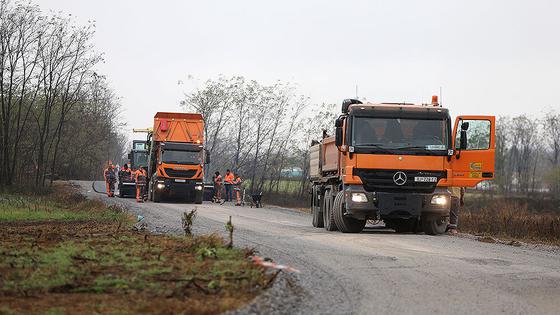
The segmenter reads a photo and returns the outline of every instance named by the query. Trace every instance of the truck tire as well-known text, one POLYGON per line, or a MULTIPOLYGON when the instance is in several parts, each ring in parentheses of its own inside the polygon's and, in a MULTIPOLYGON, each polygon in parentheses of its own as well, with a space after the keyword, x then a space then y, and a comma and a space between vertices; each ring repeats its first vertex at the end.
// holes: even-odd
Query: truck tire
POLYGON ((432 235, 436 235, 445 233, 447 226, 448 222, 448 218, 444 217, 433 217, 423 216, 421 222, 422 220, 422 228, 425 234, 432 235))
POLYGON ((360 233, 364 228, 367 220, 361 220, 345 216, 344 215, 344 205, 343 201, 344 197, 344 192, 340 191, 336 196, 332 209, 334 220, 338 229, 339 230, 344 233, 360 233))
POLYGON ((323 228, 324 226, 322 207, 321 208, 322 203, 320 202, 318 188, 314 185, 312 191, 311 205, 311 209, 313 217, 312 222, 313 227, 319 228, 323 228))
POLYGON ((152 187, 152 195, 151 193, 152 197, 152 201, 158 203, 161 201, 161 193, 157 191, 157 190, 152 187))
POLYGON ((336 223, 334 222, 333 213, 333 200, 331 192, 331 190, 329 189, 325 191, 324 199, 323 214, 324 228, 328 231, 336 231, 337 229, 336 223))
POLYGON ((203 200, 203 191, 195 191, 195 198, 194 203, 197 204, 202 204, 203 200))

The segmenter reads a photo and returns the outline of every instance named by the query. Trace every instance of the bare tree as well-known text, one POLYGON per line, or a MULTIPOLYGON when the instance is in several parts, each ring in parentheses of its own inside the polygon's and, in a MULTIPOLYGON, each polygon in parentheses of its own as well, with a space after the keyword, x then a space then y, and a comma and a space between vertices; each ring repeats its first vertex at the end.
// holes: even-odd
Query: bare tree
MULTIPOLYGON (((58 169, 68 169, 64 166, 76 164, 66 161, 60 163, 61 150, 65 143, 77 141, 76 146, 84 148, 91 139, 86 135, 80 138, 70 132, 75 130, 76 122, 82 121, 83 117, 77 115, 90 107, 92 99, 88 97, 91 86, 84 83, 95 77, 93 67, 101 60, 100 55, 95 52, 91 43, 95 25, 77 26, 70 18, 60 15, 43 15, 38 6, 29 3, 1 0, 0 6, 0 186, 11 185, 14 181, 29 182, 31 177, 36 185, 43 185, 49 170, 51 183, 58 169)), ((103 130, 105 134, 118 135, 116 124, 107 124, 103 130)), ((95 115, 92 122, 102 124, 101 119, 115 120, 101 115, 95 115)), ((111 108, 118 108, 118 102, 111 102, 111 108)), ((118 146, 122 145, 122 141, 110 141, 118 146)), ((94 150, 86 149, 89 154, 94 150)), ((83 155, 78 160, 86 159, 83 155)))

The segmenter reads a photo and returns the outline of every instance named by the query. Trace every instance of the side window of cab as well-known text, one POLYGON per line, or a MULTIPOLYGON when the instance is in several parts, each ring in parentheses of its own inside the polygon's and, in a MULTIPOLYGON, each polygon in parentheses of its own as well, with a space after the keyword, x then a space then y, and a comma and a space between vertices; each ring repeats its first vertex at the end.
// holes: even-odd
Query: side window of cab
POLYGON ((465 131, 464 135, 466 136, 463 142, 467 142, 465 148, 461 148, 461 132, 456 132, 455 147, 456 150, 487 150, 490 148, 491 132, 491 121, 487 120, 476 120, 467 119, 459 121, 459 126, 461 126, 461 130, 465 131))

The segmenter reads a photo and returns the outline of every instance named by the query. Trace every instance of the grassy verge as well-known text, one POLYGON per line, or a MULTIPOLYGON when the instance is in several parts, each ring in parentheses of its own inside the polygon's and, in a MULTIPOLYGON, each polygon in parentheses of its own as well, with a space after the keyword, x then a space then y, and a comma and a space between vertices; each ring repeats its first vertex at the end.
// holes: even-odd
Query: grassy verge
POLYGON ((106 207, 102 203, 88 200, 75 193, 67 193, 70 187, 60 187, 52 193, 42 196, 20 195, 2 195, 0 201, 0 314, 115 313, 119 314, 136 313, 170 313, 215 314, 241 306, 253 298, 269 283, 270 277, 262 268, 254 265, 248 261, 249 251, 238 249, 227 249, 222 239, 216 236, 176 237, 130 231, 130 219, 119 209, 106 207))
POLYGON ((459 227, 461 231, 477 235, 497 237, 501 239, 523 241, 531 243, 543 243, 547 244, 560 245, 560 214, 552 212, 534 211, 529 210, 526 203, 516 201, 500 200, 494 200, 488 199, 486 203, 478 207, 469 207, 462 210, 459 221, 459 227))

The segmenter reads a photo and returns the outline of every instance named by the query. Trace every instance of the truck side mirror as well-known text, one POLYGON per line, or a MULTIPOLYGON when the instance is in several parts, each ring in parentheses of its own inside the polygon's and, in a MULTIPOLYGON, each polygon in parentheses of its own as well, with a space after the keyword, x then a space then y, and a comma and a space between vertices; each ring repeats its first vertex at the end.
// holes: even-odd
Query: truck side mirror
POLYGON ((466 150, 467 148, 468 143, 467 136, 467 131, 469 127, 469 123, 468 122, 464 122, 461 124, 460 141, 460 149, 462 150, 466 150))
POLYGON ((343 145, 343 131, 342 127, 336 127, 335 136, 335 145, 339 147, 343 145))
POLYGON ((204 149, 204 155, 205 153, 204 162, 205 164, 209 164, 211 162, 210 153, 208 150, 204 149))
POLYGON ((461 130, 460 137, 460 150, 466 150, 467 148, 467 134, 465 130, 461 130))
POLYGON ((132 161, 133 159, 133 154, 131 151, 129 154, 128 152, 128 157, 129 161, 132 161))

